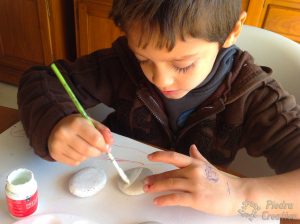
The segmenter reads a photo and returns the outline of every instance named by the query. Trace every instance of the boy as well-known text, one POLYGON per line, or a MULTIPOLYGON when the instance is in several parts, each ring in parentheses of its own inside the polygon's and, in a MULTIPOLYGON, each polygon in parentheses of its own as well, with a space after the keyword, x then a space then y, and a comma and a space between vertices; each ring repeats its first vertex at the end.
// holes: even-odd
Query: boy
POLYGON ((110 130, 118 133, 168 150, 148 155, 151 161, 174 164, 178 169, 146 178, 144 189, 146 193, 173 191, 153 199, 157 206, 178 205, 190 207, 213 214, 226 215, 236 215, 245 200, 253 202, 262 208, 268 200, 278 202, 285 201, 293 204, 293 209, 272 210, 272 214, 281 214, 286 211, 300 216, 300 200, 293 196, 299 191, 300 181, 300 109, 294 98, 285 92, 271 76, 271 69, 255 65, 250 55, 234 46, 246 17, 246 13, 240 13, 241 1, 222 0, 114 0, 111 15, 117 25, 125 32, 126 36, 118 39, 111 48, 98 51, 79 59, 73 63, 62 61, 56 62, 84 107, 88 108, 102 102, 116 109, 102 124, 94 120, 98 130, 94 129, 78 113, 53 73, 48 67, 35 67, 25 73, 21 81, 18 96, 21 115, 25 130, 36 153, 45 159, 54 160, 71 165, 77 165, 90 157, 98 156, 102 152, 107 152, 107 145, 113 144, 110 130), (246 148, 249 154, 255 156, 266 156, 270 165, 281 175, 263 178, 234 178, 219 171, 214 165, 226 166, 233 160, 236 153, 242 147, 246 148))

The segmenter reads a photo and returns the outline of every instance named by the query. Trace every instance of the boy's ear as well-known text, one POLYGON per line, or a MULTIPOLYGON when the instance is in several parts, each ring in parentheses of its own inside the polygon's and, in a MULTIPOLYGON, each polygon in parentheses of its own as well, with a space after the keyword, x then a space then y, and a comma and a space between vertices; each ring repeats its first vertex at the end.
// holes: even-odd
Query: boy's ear
POLYGON ((243 11, 244 12, 241 12, 239 19, 235 25, 233 29, 229 35, 226 39, 225 42, 222 47, 224 48, 228 48, 235 44, 242 29, 242 27, 247 17, 247 13, 243 11))

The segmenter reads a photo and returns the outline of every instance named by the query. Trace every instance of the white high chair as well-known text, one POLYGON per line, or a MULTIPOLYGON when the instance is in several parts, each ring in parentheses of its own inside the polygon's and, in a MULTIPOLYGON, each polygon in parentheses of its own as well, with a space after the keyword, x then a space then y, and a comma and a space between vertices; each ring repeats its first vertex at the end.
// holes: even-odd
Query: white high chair
POLYGON ((242 30, 241 34, 238 40, 236 45, 243 50, 248 51, 254 58, 256 64, 261 65, 267 66, 273 69, 274 78, 282 84, 285 89, 296 97, 298 104, 300 103, 300 90, 299 86, 300 82, 300 44, 293 41, 285 37, 273 32, 263 29, 257 27, 249 26, 245 25, 242 30))
MULTIPOLYGON (((273 69, 273 77, 291 94, 295 96, 298 104, 300 103, 300 44, 297 43, 285 37, 273 32, 259 28, 245 25, 238 40, 236 45, 243 50, 248 51, 254 58, 256 64, 267 66, 273 69)), ((230 166, 229 168, 245 175, 255 177, 275 174, 273 170, 269 168, 265 158, 253 158, 247 155, 246 151, 243 148, 238 154, 234 162, 230 166)))

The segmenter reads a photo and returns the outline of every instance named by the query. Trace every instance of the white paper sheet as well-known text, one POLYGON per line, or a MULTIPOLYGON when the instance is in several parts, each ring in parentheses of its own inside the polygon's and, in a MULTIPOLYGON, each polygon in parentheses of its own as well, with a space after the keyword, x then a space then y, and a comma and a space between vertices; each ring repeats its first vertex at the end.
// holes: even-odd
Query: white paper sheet
MULTIPOLYGON (((218 224, 222 223, 226 224, 247 223, 256 224, 260 223, 269 224, 278 224, 280 220, 272 220, 266 217, 263 221, 261 216, 251 220, 242 216, 229 217, 211 216, 189 208, 177 207, 157 207, 152 204, 152 200, 156 195, 127 196, 120 192, 117 188, 116 184, 117 172, 105 155, 98 158, 91 159, 76 167, 70 167, 54 162, 48 162, 35 155, 29 144, 24 132, 21 124, 18 123, 0 135, 0 185, 2 189, 0 195, 0 224, 12 223, 15 221, 7 212, 4 188, 7 175, 12 171, 18 168, 25 168, 29 169, 33 172, 38 183, 39 201, 39 206, 36 215, 47 214, 62 213, 78 215, 94 221, 100 224, 136 224, 148 221, 156 221, 165 224, 197 224, 201 223, 210 224, 218 224), (107 184, 103 190, 93 197, 87 198, 78 198, 70 194, 68 190, 68 180, 75 172, 85 167, 89 167, 92 166, 105 171, 108 177, 107 184)), ((112 152, 123 169, 127 169, 139 166, 145 166, 157 173, 172 169, 174 167, 163 164, 151 163, 146 159, 146 155, 157 150, 157 149, 122 136, 114 134, 115 143, 112 152)))

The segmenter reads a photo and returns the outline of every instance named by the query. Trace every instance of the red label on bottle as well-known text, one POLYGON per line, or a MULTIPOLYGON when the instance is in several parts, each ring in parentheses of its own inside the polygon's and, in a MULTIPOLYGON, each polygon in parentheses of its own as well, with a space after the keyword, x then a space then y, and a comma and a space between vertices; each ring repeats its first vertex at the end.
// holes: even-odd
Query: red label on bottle
POLYGON ((20 218, 28 216, 32 214, 36 211, 38 204, 38 197, 37 190, 34 195, 23 200, 14 200, 8 197, 7 198, 8 209, 12 216, 20 218))

